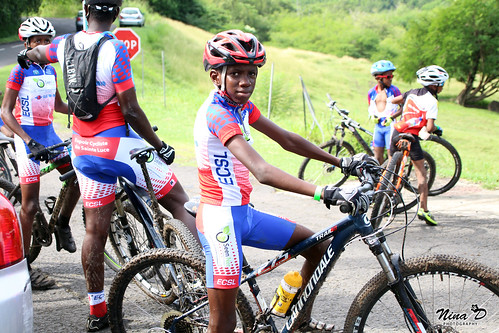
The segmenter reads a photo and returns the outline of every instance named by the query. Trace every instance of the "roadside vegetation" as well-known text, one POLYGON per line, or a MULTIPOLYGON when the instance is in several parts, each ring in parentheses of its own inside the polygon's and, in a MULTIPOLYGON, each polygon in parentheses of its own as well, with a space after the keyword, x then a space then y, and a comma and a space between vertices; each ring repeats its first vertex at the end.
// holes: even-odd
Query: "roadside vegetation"
MULTIPOLYGON (((195 165, 192 128, 196 112, 213 87, 202 67, 202 56, 204 44, 213 34, 202 29, 163 17, 153 11, 144 0, 124 1, 124 6, 135 6, 147 13, 146 27, 133 29, 141 36, 142 52, 132 62, 139 101, 153 124, 158 125, 160 137, 177 149, 177 163, 195 165), (163 94, 162 51, 165 59, 165 81, 166 95, 163 94)), ((300 76, 303 80, 311 97, 317 118, 326 135, 331 134, 330 113, 325 105, 327 92, 339 103, 340 107, 350 110, 352 117, 368 128, 372 127, 367 118, 367 90, 375 84, 369 73, 372 59, 338 56, 290 47, 279 47, 271 40, 265 44, 268 54, 268 62, 260 71, 257 87, 252 99, 265 116, 268 112, 269 89, 272 64, 274 69, 270 117, 280 125, 311 139, 318 144, 323 140, 316 126, 311 132, 312 121, 308 110, 304 109, 300 76)), ((445 87, 440 99, 438 123, 444 130, 444 137, 457 148, 463 161, 462 178, 478 183, 489 189, 499 189, 498 153, 499 137, 494 131, 499 125, 499 114, 485 109, 459 106, 454 101, 464 88, 464 84, 452 79, 445 87)), ((256 149, 265 152, 265 158, 295 176, 302 159, 276 149, 271 141, 257 135, 256 149)), ((401 81, 398 69, 393 83, 403 91, 419 86, 415 81, 409 82, 401 81)), ((0 81, 5 82, 11 70, 8 66, 0 69, 0 81)), ((59 87, 63 87, 61 68, 57 64, 59 87)), ((57 116, 57 121, 65 126, 67 120, 65 116, 57 116)), ((79 7, 75 6, 74 13, 69 17, 74 17, 79 7)), ((51 12, 45 12, 43 16, 50 17, 51 12)), ((336 116, 332 124, 340 122, 336 116)))

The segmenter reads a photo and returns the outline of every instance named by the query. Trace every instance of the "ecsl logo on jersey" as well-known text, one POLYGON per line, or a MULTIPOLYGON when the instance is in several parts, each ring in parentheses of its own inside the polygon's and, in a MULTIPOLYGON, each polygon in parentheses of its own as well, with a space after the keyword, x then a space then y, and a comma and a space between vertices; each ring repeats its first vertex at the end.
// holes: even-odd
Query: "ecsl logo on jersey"
POLYGON ((218 181, 222 184, 234 185, 234 180, 233 182, 231 170, 227 167, 231 165, 230 164, 227 152, 225 152, 224 155, 213 155, 214 159, 214 163, 216 167, 215 171, 216 171, 217 176, 219 176, 218 181))
POLYGON ((21 105, 22 115, 25 116, 29 117, 31 115, 30 110, 30 102, 28 97, 20 97, 21 105))
POLYGON ((45 86, 45 82, 41 79, 35 78, 33 79, 35 83, 36 83, 39 88, 43 88, 45 86))

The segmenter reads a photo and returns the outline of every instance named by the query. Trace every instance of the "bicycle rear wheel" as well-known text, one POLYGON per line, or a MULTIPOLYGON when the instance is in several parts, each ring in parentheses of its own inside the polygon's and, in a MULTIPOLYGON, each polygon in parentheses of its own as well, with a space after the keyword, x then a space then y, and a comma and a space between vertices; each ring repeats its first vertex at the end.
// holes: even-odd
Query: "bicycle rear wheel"
MULTIPOLYGON (((314 184, 322 186, 331 185, 338 187, 342 185, 347 180, 348 176, 344 175, 336 166, 317 160, 306 158, 302 163, 299 169, 298 178, 302 179, 314 184)), ((341 145, 335 140, 331 140, 320 145, 319 147, 329 153, 339 158, 344 157, 349 157, 355 155, 355 149, 347 142, 343 141, 341 145)))
MULTIPOLYGON (((427 332, 495 332, 499 326, 499 271, 471 260, 449 255, 427 255, 408 260, 400 265, 401 273, 403 280, 410 285, 416 297, 413 301, 419 304, 428 320, 425 324, 427 332)), ((345 322, 344 332, 415 332, 408 327, 402 310, 388 284, 385 273, 380 272, 365 285, 356 297, 351 306, 345 322)))
MULTIPOLYGON (((206 301, 206 305, 198 309, 174 325, 175 332, 206 332, 209 316, 209 306, 207 302, 207 291, 205 285, 205 277, 204 258, 176 249, 155 249, 148 252, 140 254, 124 266, 114 279, 109 292, 109 318, 112 332, 147 332, 155 328, 159 331, 171 330, 174 319, 206 301), (148 297, 132 282, 136 276, 149 271, 155 271, 155 274, 146 279, 150 286, 150 292, 148 297), (163 295, 172 290, 179 300, 171 304, 162 300, 163 295), (176 279, 169 279, 173 271, 176 279), (165 282, 172 281, 171 285, 165 282)), ((250 332, 254 322, 254 315, 250 305, 243 293, 239 291, 237 299, 237 332, 250 332)))
POLYGON ((458 151, 453 147, 451 143, 441 137, 431 135, 429 139, 425 141, 420 141, 423 150, 429 152, 436 162, 436 174, 435 180, 431 187, 430 186, 428 196, 435 196, 447 192, 456 185, 460 177, 462 169, 462 163, 458 151))

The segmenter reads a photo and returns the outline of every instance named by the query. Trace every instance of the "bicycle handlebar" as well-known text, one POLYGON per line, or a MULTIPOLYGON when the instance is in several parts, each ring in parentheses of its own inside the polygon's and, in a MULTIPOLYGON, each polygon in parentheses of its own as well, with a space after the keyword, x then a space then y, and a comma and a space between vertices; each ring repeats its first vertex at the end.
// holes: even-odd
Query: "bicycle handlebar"
MULTIPOLYGON (((373 188, 374 190, 375 181, 372 174, 380 172, 378 166, 372 166, 364 162, 365 163, 358 168, 361 172, 361 174, 358 179, 362 181, 361 185, 357 187, 357 190, 362 193, 367 194, 367 195, 371 204, 374 193, 373 188)), ((346 214, 351 212, 353 209, 352 204, 346 201, 337 200, 336 204, 339 208, 341 212, 346 214)))
MULTIPOLYGON (((57 148, 65 146, 66 147, 70 145, 71 143, 71 139, 68 139, 62 142, 51 146, 45 147, 49 152, 50 155, 55 156, 60 154, 61 152, 62 151, 56 150, 57 148)), ((34 156, 31 152, 29 155, 28 153, 28 158, 33 158, 34 156)))

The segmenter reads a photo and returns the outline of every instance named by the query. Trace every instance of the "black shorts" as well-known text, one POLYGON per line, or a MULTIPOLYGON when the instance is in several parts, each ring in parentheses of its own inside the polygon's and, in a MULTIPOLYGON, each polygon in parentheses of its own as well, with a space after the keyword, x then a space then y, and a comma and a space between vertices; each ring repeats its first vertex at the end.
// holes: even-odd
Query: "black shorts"
MULTIPOLYGON (((409 156, 414 161, 422 160, 424 158, 423 151, 420 144, 420 138, 416 135, 412 135, 415 139, 415 141, 411 143, 411 148, 409 156)), ((392 157, 395 152, 401 150, 397 148, 396 144, 398 141, 400 133, 396 130, 394 130, 392 134, 391 141, 390 149, 390 153, 392 157)))

